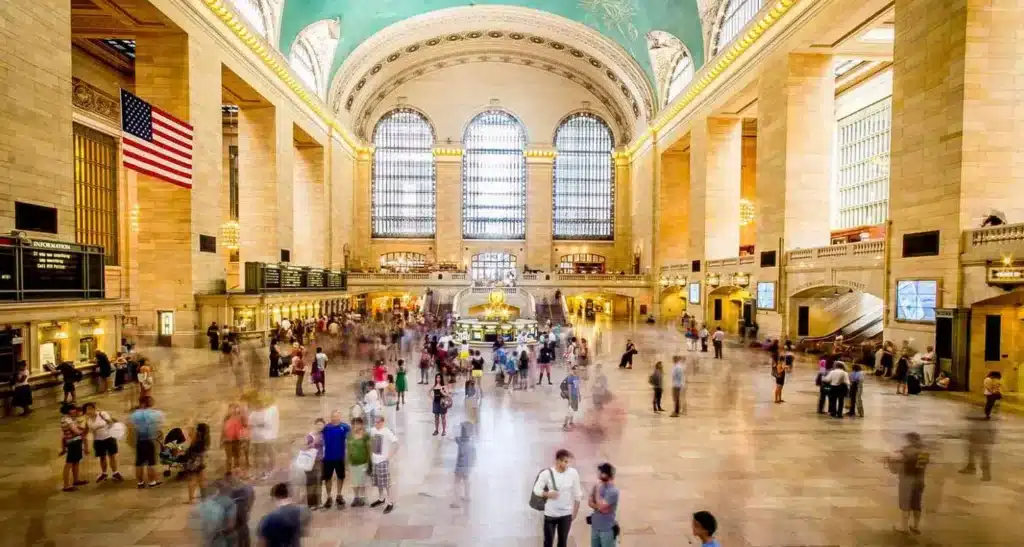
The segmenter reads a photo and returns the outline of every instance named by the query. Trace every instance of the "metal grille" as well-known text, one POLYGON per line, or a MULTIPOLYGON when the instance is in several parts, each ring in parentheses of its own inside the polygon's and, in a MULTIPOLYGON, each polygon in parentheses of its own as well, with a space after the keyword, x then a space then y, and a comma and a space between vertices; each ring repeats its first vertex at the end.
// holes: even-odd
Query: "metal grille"
POLYGON ((527 142, 526 132, 521 123, 512 115, 502 111, 492 110, 478 115, 471 121, 464 136, 463 179, 463 237, 467 239, 525 239, 526 217, 526 163, 524 153, 527 142))
POLYGON ((764 6, 765 0, 728 0, 724 9, 716 40, 713 54, 716 55, 731 43, 764 6))
POLYGON ((236 145, 229 145, 229 208, 230 220, 239 221, 239 147, 236 145))
POLYGON ((118 145, 114 137, 76 123, 73 127, 74 155, 76 241, 81 244, 103 246, 106 257, 105 264, 118 265, 118 145))
POLYGON ((473 255, 472 259, 471 268, 472 279, 477 280, 493 280, 498 281, 503 280, 508 276, 509 272, 514 272, 517 267, 517 257, 508 253, 498 252, 485 252, 473 255))
POLYGON ((891 126, 892 110, 890 97, 867 107, 838 121, 837 134, 838 169, 835 175, 838 195, 838 216, 835 228, 841 229, 883 223, 887 220, 890 173, 891 126))
POLYGON ((591 114, 583 113, 570 116, 556 131, 555 142, 557 153, 554 165, 553 218, 553 235, 555 239, 590 240, 612 240, 614 235, 614 171, 612 154, 614 142, 611 130, 601 119, 591 114))
POLYGON ((375 128, 374 139, 375 148, 372 181, 372 217, 373 237, 400 238, 433 238, 436 230, 436 173, 433 155, 434 134, 431 126, 420 113, 408 109, 397 109, 384 116, 375 128))
POLYGON ((385 269, 391 272, 405 272, 421 270, 426 266, 426 255, 422 253, 410 252, 392 252, 380 255, 380 266, 385 269))

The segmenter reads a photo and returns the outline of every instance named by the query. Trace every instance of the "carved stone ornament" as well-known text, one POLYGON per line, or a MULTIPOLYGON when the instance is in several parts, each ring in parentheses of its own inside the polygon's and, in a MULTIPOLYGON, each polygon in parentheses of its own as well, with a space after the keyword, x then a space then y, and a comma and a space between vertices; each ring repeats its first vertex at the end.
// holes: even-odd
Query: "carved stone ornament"
POLYGON ((96 87, 76 77, 72 77, 72 98, 73 106, 106 119, 115 124, 120 124, 120 105, 119 100, 96 87))

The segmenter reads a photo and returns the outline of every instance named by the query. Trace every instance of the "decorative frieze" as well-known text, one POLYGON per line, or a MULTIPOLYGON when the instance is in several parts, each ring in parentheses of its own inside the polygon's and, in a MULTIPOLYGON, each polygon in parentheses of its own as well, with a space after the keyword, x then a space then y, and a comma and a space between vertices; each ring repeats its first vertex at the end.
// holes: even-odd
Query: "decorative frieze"
POLYGON ((72 96, 73 106, 101 117, 117 125, 120 125, 120 104, 117 98, 94 86, 76 77, 72 77, 72 96))

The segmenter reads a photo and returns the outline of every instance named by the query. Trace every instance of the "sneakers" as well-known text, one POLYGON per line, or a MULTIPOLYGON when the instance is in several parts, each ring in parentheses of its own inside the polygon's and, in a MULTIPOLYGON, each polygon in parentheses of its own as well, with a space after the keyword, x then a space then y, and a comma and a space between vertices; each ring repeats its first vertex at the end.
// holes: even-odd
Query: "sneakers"
POLYGON ((123 477, 119 472, 115 472, 112 476, 112 480, 116 482, 123 482, 124 478, 123 477))
POLYGON ((336 503, 337 509, 341 510, 345 508, 346 504, 346 503, 343 497, 339 495, 336 499, 336 503))
POLYGON ((373 508, 379 507, 385 503, 385 500, 381 499, 378 499, 370 504, 370 507, 373 508))
POLYGON ((152 481, 145 485, 149 488, 154 488, 161 485, 163 483, 160 481, 152 481))
POLYGON ((388 514, 392 512, 394 508, 394 504, 392 503, 386 506, 383 512, 384 514, 388 514))
POLYGON ((106 481, 108 477, 109 476, 105 473, 101 473, 94 482, 99 483, 106 481))
POLYGON ((83 486, 89 484, 89 481, 84 480, 80 480, 78 481, 74 481, 73 485, 76 486, 83 486))
POLYGON ((61 490, 64 492, 73 492, 78 490, 78 488, 74 486, 67 486, 69 487, 65 487, 61 490))
POLYGON ((333 503, 331 499, 329 497, 323 505, 324 510, 325 509, 329 509, 331 508, 333 503))
POLYGON ((362 507, 366 505, 366 503, 364 499, 360 497, 356 497, 351 504, 351 507, 355 508, 356 507, 362 507))

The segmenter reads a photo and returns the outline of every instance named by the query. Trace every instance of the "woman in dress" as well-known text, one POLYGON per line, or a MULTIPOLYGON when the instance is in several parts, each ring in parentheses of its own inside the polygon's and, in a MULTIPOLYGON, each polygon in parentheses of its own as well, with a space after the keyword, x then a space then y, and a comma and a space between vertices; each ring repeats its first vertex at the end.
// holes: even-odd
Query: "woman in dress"
POLYGON ((396 411, 400 409, 401 404, 405 404, 405 394, 408 389, 407 373, 406 372, 403 359, 398 359, 398 367, 396 377, 396 388, 398 396, 396 408, 396 411))
POLYGON ((893 377, 897 382, 896 394, 908 395, 907 385, 909 370, 909 361, 907 357, 901 355, 896 365, 893 377))
POLYGON ((430 392, 432 396, 432 412, 434 416, 435 430, 433 433, 434 436, 438 435, 439 425, 441 432, 441 436, 445 436, 447 427, 447 419, 446 415, 451 402, 449 389, 445 383, 442 374, 436 374, 433 385, 430 392))
POLYGON ((204 422, 199 422, 191 434, 191 441, 184 457, 184 470, 187 476, 188 503, 193 503, 199 490, 205 486, 205 460, 210 441, 209 425, 204 422))
POLYGON ((28 367, 26 361, 19 361, 18 366, 18 370, 13 381, 13 397, 12 406, 22 408, 22 416, 28 415, 31 411, 31 405, 33 404, 32 391, 29 382, 29 376, 28 367))

